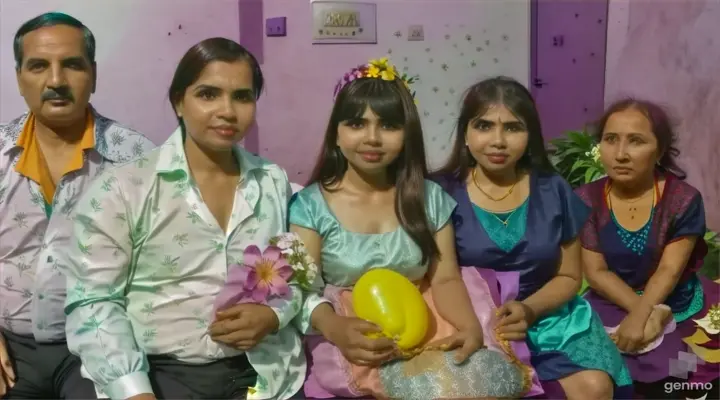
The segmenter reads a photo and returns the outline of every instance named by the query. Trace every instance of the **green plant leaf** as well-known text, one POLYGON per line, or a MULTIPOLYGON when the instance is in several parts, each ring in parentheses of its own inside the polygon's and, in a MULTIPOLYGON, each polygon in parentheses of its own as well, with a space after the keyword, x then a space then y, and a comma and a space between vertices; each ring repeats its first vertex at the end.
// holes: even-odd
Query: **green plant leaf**
POLYGON ((720 274, 720 243, 718 233, 708 230, 707 229, 704 239, 708 246, 709 250, 703 261, 703 265, 698 273, 712 280, 717 280, 720 274))
POLYGON ((575 130, 570 130, 565 133, 566 137, 567 137, 571 139, 579 135, 583 135, 583 131, 575 130))
POLYGON ((604 167, 600 161, 594 161, 593 159, 593 163, 598 171, 599 171, 603 174, 607 173, 606 172, 604 167))
MULTIPOLYGON (((720 243, 718 233, 708 230, 705 235, 704 239, 708 247, 708 257, 714 257, 720 259, 720 243)), ((717 267, 720 268, 720 265, 717 267)))
POLYGON ((597 170, 593 167, 591 167, 587 169, 585 173, 585 183, 589 183, 593 181, 595 176, 597 175, 597 170))
POLYGON ((579 176, 567 181, 570 183, 571 187, 576 188, 583 185, 584 183, 582 177, 583 176, 579 176))
POLYGON ((570 170, 570 174, 571 173, 579 169, 580 168, 587 168, 588 166, 588 162, 585 160, 577 160, 573 165, 570 170))
POLYGON ((592 137, 588 135, 583 132, 569 132, 568 135, 574 143, 580 146, 584 149, 592 148, 594 141, 592 137))
POLYGON ((587 152, 583 149, 578 147, 572 147, 574 148, 569 148, 563 151, 563 154, 567 156, 568 155, 579 154, 583 154, 583 155, 587 152))
POLYGON ((548 150, 551 151, 557 151, 570 147, 567 142, 567 141, 563 139, 563 140, 554 139, 549 141, 548 146, 548 150))

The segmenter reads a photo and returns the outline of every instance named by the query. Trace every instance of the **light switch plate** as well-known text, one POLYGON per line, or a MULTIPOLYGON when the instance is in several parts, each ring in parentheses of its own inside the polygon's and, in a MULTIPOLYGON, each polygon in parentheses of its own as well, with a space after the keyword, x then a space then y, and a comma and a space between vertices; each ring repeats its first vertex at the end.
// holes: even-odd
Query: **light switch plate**
POLYGON ((408 41, 424 41, 424 32, 423 25, 410 25, 409 28, 407 38, 408 36, 408 41))
POLYGON ((286 17, 275 17, 266 19, 266 36, 286 36, 286 17))

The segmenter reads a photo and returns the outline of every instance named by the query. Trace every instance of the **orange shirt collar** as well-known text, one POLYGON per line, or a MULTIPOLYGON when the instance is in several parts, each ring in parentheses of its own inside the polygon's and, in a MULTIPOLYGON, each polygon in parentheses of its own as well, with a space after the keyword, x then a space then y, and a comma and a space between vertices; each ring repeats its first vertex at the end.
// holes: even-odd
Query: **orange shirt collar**
POLYGON ((81 139, 75 149, 75 153, 68 164, 63 171, 63 175, 82 168, 84 164, 84 151, 90 149, 94 148, 95 143, 95 139, 94 135, 95 127, 93 113, 88 110, 86 120, 85 130, 81 139))
MULTIPOLYGON (((54 193, 56 188, 44 157, 36 139, 35 130, 36 121, 34 116, 31 112, 28 117, 20 134, 17 140, 16 145, 24 149, 16 165, 15 170, 22 175, 34 181, 40 185, 43 196, 48 204, 52 204, 54 193)), ((85 130, 81 139, 80 143, 76 146, 74 155, 62 171, 62 175, 81 169, 84 163, 84 151, 88 149, 94 148, 95 142, 94 131, 95 126, 93 113, 88 110, 85 130)))

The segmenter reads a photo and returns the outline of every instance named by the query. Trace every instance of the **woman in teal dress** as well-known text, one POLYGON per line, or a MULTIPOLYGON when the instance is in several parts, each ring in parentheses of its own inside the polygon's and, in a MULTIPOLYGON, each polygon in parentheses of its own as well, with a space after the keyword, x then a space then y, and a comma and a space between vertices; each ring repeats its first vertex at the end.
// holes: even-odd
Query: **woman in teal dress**
POLYGON ((301 330, 317 334, 308 338, 309 355, 313 362, 305 388, 305 396, 313 398, 354 397, 403 398, 518 397, 527 389, 528 372, 487 333, 493 333, 491 325, 483 327, 495 313, 490 299, 473 307, 456 262, 452 224, 448 223, 456 203, 436 184, 426 180, 425 152, 419 118, 407 80, 398 77, 394 67, 383 59, 354 69, 338 84, 335 103, 318 163, 307 187, 296 194, 290 205, 290 229, 301 237, 309 253, 320 263, 324 297, 309 294, 301 314, 301 330), (448 325, 453 331, 442 340, 442 346, 431 347, 411 358, 403 357, 390 338, 371 338, 365 335, 381 331, 375 325, 354 317, 346 297, 355 283, 364 273, 373 268, 386 268, 400 273, 423 288, 427 282, 430 313, 438 314, 433 330, 448 325))
POLYGON ((562 177, 556 174, 546 155, 538 113, 528 89, 512 79, 500 77, 479 82, 469 89, 462 104, 453 153, 447 165, 438 175, 438 181, 458 203, 452 219, 455 230, 458 259, 461 266, 478 266, 503 271, 520 271, 520 289, 515 300, 503 305, 499 330, 506 338, 528 341, 535 369, 549 398, 567 398, 584 400, 617 398, 631 395, 631 382, 628 371, 616 347, 607 335, 599 319, 586 301, 576 295, 581 285, 581 251, 578 235, 590 211, 562 177))

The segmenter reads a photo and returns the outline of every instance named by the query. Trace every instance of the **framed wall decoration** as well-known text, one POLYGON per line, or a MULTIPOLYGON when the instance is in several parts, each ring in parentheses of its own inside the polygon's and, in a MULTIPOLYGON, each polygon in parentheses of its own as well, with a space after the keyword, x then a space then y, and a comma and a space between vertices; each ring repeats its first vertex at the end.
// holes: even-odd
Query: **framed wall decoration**
POLYGON ((313 20, 313 44, 377 44, 376 18, 376 4, 372 3, 337 1, 315 1, 311 3, 313 20))

